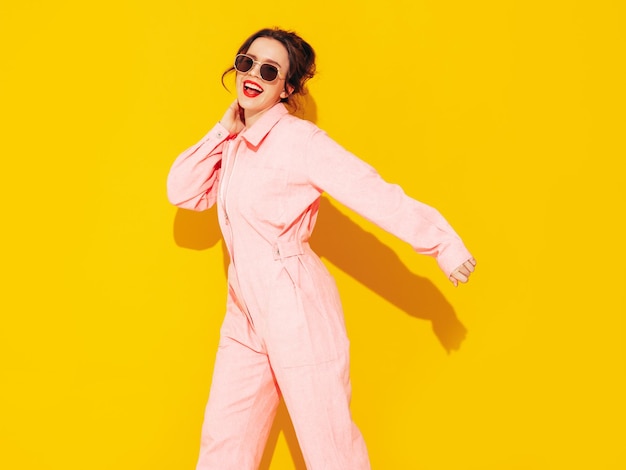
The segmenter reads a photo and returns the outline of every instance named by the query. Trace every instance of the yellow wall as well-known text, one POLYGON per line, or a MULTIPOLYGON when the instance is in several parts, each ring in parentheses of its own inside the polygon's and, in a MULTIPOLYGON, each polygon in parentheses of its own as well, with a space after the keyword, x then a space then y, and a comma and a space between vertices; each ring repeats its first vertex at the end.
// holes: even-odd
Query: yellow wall
MULTIPOLYGON (((224 302, 223 250, 213 212, 195 214, 177 210, 166 202, 165 179, 172 160, 217 121, 232 98, 218 81, 241 41, 252 31, 271 24, 295 29, 311 42, 319 54, 319 76, 312 81, 308 117, 412 195, 440 209, 462 235, 480 263, 472 284, 454 290, 431 259, 416 256, 408 247, 329 199, 325 202, 314 244, 336 277, 343 296, 353 355, 354 416, 366 436, 374 469, 482 470, 586 468, 606 470, 626 468, 624 437, 626 382, 624 265, 625 147, 624 3, 617 1, 390 0, 383 2, 247 2, 110 0, 106 1, 9 1, 0 5, 2 205, 0 308, 0 469, 109 470, 193 469, 224 302)), ((262 470, 304 468, 283 409, 267 450, 262 470)))

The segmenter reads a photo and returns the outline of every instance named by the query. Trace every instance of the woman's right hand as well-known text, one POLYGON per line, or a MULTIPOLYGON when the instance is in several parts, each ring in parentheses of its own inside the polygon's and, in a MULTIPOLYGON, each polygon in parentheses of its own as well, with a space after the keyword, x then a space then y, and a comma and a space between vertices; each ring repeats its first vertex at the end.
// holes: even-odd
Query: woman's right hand
POLYGON ((245 121, 243 109, 239 104, 236 99, 229 107, 226 111, 223 117, 219 122, 229 131, 230 135, 235 135, 239 133, 245 126, 245 121))
POLYGON ((452 272, 449 278, 455 287, 457 287, 459 282, 464 283, 468 282, 470 275, 474 272, 476 264, 476 260, 473 258, 471 258, 465 262, 457 268, 452 272))

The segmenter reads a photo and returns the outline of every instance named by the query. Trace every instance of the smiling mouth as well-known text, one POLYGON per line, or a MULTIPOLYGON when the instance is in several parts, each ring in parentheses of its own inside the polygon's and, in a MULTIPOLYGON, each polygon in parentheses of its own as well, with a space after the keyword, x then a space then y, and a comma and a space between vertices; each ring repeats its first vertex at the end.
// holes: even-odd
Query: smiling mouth
POLYGON ((245 96, 250 97, 255 97, 260 95, 263 91, 263 90, 260 85, 254 82, 247 80, 243 82, 243 92, 245 96))

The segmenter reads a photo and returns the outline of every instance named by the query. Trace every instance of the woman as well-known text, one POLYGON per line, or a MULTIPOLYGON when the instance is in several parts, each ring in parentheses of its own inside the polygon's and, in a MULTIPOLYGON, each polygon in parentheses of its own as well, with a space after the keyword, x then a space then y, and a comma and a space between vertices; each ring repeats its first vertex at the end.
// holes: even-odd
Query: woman
POLYGON ((309 469, 359 470, 370 468, 366 445, 350 414, 349 347, 339 298, 333 279, 308 244, 317 216, 321 195, 323 191, 413 246, 417 252, 435 257, 441 268, 454 284, 466 282, 474 268, 474 259, 445 219, 434 209, 406 196, 400 187, 384 182, 374 169, 338 145, 314 124, 291 115, 284 105, 305 92, 305 82, 315 74, 315 55, 312 47, 294 33, 278 29, 262 29, 246 40, 237 53, 233 67, 224 73, 236 72, 237 99, 227 110, 220 122, 197 144, 181 154, 173 164, 168 179, 168 193, 171 203, 186 209, 205 210, 217 202, 219 223, 230 255, 227 304, 204 423, 198 469, 241 470, 258 468, 279 400, 283 396, 309 469))

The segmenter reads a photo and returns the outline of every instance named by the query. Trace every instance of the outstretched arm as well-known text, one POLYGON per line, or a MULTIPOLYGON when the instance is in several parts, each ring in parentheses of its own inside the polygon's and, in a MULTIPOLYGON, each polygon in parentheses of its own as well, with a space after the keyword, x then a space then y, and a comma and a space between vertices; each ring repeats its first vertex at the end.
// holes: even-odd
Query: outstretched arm
POLYGON ((410 244, 418 253, 434 257, 445 274, 455 286, 460 282, 466 282, 475 265, 472 256, 454 230, 447 221, 437 210, 406 195, 400 186, 386 182, 375 169, 336 143, 321 130, 312 134, 308 144, 306 157, 307 173, 312 184, 382 228, 410 244))

